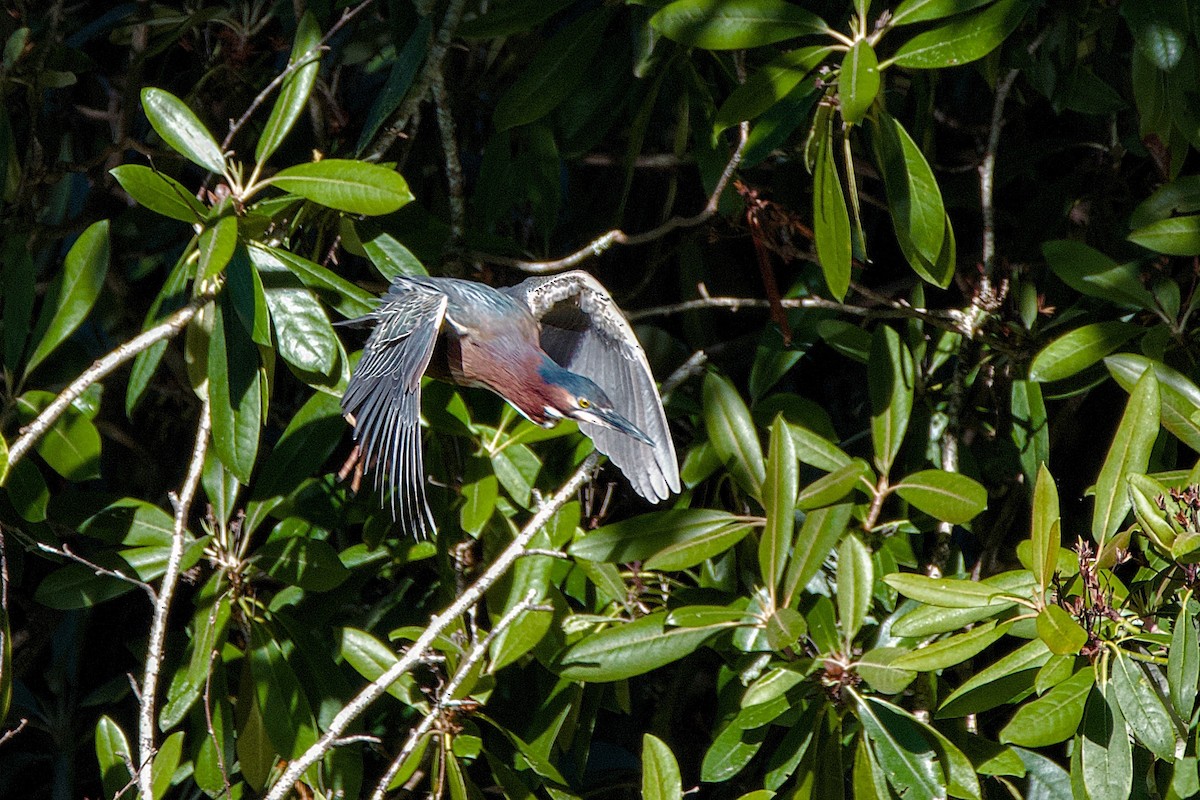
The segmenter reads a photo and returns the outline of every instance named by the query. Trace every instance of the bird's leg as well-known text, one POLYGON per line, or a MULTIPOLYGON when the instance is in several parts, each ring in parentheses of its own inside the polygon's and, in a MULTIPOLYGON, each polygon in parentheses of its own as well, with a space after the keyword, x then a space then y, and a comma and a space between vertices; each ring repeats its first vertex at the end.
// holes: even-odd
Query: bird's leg
POLYGON ((364 463, 360 446, 357 443, 338 472, 338 481, 345 481, 352 473, 351 486, 352 493, 358 494, 364 472, 364 463))

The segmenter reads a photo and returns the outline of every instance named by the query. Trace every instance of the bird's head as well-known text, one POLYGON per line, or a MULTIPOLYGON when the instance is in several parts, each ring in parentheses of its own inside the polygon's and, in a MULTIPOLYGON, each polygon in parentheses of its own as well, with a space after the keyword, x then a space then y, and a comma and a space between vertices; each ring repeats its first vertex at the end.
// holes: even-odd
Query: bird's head
POLYGON ((654 442, 643 432, 625 417, 616 411, 613 403, 606 393, 590 379, 567 370, 548 360, 553 366, 538 370, 548 387, 549 400, 543 410, 549 419, 570 419, 614 429, 653 447, 654 442))

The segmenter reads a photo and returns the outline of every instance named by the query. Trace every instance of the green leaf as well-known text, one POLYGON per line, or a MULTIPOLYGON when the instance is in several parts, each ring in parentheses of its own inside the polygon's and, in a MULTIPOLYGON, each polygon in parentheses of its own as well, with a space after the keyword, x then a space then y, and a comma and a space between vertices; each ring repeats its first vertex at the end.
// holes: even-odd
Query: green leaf
POLYGON ((1133 390, 1096 483, 1096 505, 1093 517, 1092 534, 1100 550, 1110 535, 1122 525, 1131 508, 1131 502, 1126 483, 1129 475, 1146 472, 1152 447, 1158 434, 1160 421, 1160 400, 1159 385, 1153 371, 1148 370, 1140 378, 1133 390))
POLYGON ((852 253, 849 213, 837 168, 833 142, 833 131, 828 115, 818 115, 818 124, 814 125, 812 136, 816 139, 817 150, 813 183, 814 233, 818 258, 829 290, 838 301, 844 299, 850 282, 852 253))
POLYGON ((947 668, 963 662, 977 655, 1008 632, 1013 623, 1006 623, 999 625, 993 621, 976 627, 967 632, 948 637, 906 654, 892 660, 890 666, 894 669, 925 672, 947 668))
POLYGON ((827 46, 813 46, 801 48, 781 54, 752 74, 729 94, 714 116, 714 136, 742 121, 754 119, 785 99, 833 49, 827 46))
MULTIPOLYGON (((73 403, 65 411, 36 443, 35 448, 38 453, 54 471, 68 480, 79 481, 100 477, 101 438, 97 426, 73 403)), ((17 411, 22 424, 29 424, 56 398, 51 392, 29 391, 17 398, 17 411)))
POLYGON ((921 638, 951 632, 1000 614, 1015 604, 1013 597, 1028 597, 1035 587, 1032 576, 1027 570, 1013 570, 995 575, 978 582, 983 586, 990 587, 998 591, 1007 599, 988 605, 971 608, 947 608, 925 605, 908 612, 892 623, 892 632, 895 636, 921 638))
MULTIPOLYGON (((353 628, 341 628, 339 653, 345 661, 367 680, 374 681, 395 664, 398 659, 392 649, 369 633, 353 628)), ((387 693, 409 705, 424 709, 427 705, 411 674, 405 674, 388 686, 387 693)))
POLYGON ((225 169, 224 158, 220 147, 207 129, 183 101, 166 91, 155 88, 144 88, 141 93, 142 106, 152 127, 167 145, 196 164, 219 176, 225 169))
POLYGON ((1186 256, 1200 255, 1200 215, 1191 215, 1170 218, 1153 222, 1132 232, 1128 237, 1129 241, 1156 252, 1169 255, 1186 256))
POLYGON ((650 25, 661 34, 684 45, 713 50, 731 50, 753 48, 792 38, 825 32, 829 28, 822 19, 801 7, 779 0, 677 0, 662 8, 651 18, 650 25))
POLYGON ((1033 686, 1036 673, 1052 656, 1041 639, 1034 639, 974 674, 944 700, 936 715, 940 718, 958 717, 981 712, 1007 703, 1027 693, 1033 686))
POLYGON ((1061 336, 1040 350, 1031 363, 1029 371, 1030 380, 1040 382, 1060 380, 1070 377, 1098 362, 1145 330, 1139 326, 1123 322, 1102 322, 1084 325, 1061 336))
POLYGON ((873 491, 875 483, 875 477, 869 465, 861 459, 856 459, 850 463, 838 468, 801 489, 796 502, 797 507, 803 510, 818 508, 835 503, 845 498, 856 488, 862 488, 864 480, 873 491))
POLYGON ((1118 706, 1111 699, 1111 688, 1107 693, 1097 686, 1092 689, 1087 701, 1082 725, 1081 754, 1082 778, 1090 800, 1129 800, 1133 781, 1133 764, 1126 723, 1118 706))
POLYGON ((547 40, 517 78, 498 100, 493 117, 493 123, 497 131, 503 131, 539 120, 556 108, 574 92, 584 80, 593 61, 604 41, 603 34, 611 17, 611 9, 600 7, 582 15, 547 40))
POLYGON ((729 381, 717 374, 710 372, 706 377, 703 387, 703 404, 705 424, 711 443, 733 476, 744 490, 756 498, 760 497, 765 476, 764 458, 756 429, 748 409, 737 391, 729 381))
POLYGON ((1161 423, 1169 431, 1194 450, 1200 451, 1200 420, 1192 418, 1200 408, 1200 389, 1182 374, 1160 362, 1139 355, 1129 354, 1120 354, 1105 358, 1105 365, 1119 385, 1129 393, 1148 369, 1153 366, 1153 372, 1158 381, 1161 400, 1161 423))
POLYGON ((1044 463, 1039 469, 1034 491, 1031 536, 1032 554, 1031 552, 1032 570, 1040 592, 1044 592, 1051 587, 1057 564, 1057 555, 1061 545, 1059 522, 1060 514, 1058 493, 1054 480, 1044 463))
POLYGON ((270 630, 261 624, 252 624, 248 658, 255 694, 265 730, 277 753, 287 758, 299 756, 317 741, 316 721, 306 695, 282 645, 272 635, 270 630))
POLYGON ((921 732, 916 722, 895 706, 875 698, 863 698, 854 693, 855 708, 864 732, 890 783, 898 793, 907 798, 945 798, 946 792, 942 784, 942 775, 935 762, 935 752, 921 732))
POLYGON ((531 30, 571 4, 574 0, 512 0, 503 4, 488 6, 481 15, 462 22, 455 32, 457 36, 472 39, 486 39, 502 37, 531 30))
POLYGON ((1081 242, 1070 240, 1056 240, 1043 243, 1042 248, 1043 255, 1052 271, 1069 286, 1085 295, 1138 308, 1153 308, 1154 300, 1139 279, 1140 271, 1138 262, 1119 264, 1105 255, 1081 242))
POLYGON ((1000 732, 1000 742, 1007 744, 1014 744, 1026 747, 1043 747, 1063 741, 1075 733, 1083 716, 1085 703, 1095 681, 1094 668, 1089 665, 1056 686, 1040 698, 1021 706, 1010 721, 1000 732))
POLYGON ((883 577, 884 582, 903 595, 927 604, 948 608, 976 608, 1008 602, 1002 596, 1002 590, 984 583, 966 580, 947 578, 934 578, 918 574, 902 573, 894 573, 883 577))
POLYGON ((1182 719, 1190 719, 1195 705, 1198 681, 1200 681, 1200 632, 1196 618, 1189 610, 1187 603, 1182 603, 1172 629, 1170 649, 1168 654, 1167 675, 1170 698, 1173 706, 1182 719))
POLYGON ((952 258, 943 258, 943 251, 954 245, 939 185, 921 149, 902 125, 884 110, 875 117, 872 141, 887 193, 888 205, 899 245, 910 265, 926 281, 944 288, 949 285, 955 266, 952 258))
POLYGON ((824 437, 800 425, 789 423, 788 429, 792 437, 794 449, 799 460, 826 472, 831 472, 852 463, 851 457, 824 437))
POLYGON ((127 764, 134 763, 133 756, 126 736, 118 724, 105 714, 97 721, 94 737, 95 750, 105 795, 114 798, 130 782, 131 777, 127 764))
POLYGON ((199 255, 198 274, 203 282, 220 274, 229 263, 234 254, 238 241, 238 230, 237 217, 231 214, 222 217, 206 227, 199 237, 198 244, 199 255))
POLYGON ((411 277, 428 275, 428 271, 411 251, 389 234, 380 232, 368 238, 363 238, 362 243, 367 256, 380 275, 390 281, 397 276, 411 277))
POLYGON ((780 414, 771 427, 766 475, 762 487, 762 500, 766 516, 766 523, 760 542, 758 557, 761 577, 773 598, 782 577, 793 538, 798 487, 798 464, 792 439, 787 430, 787 424, 780 414))
POLYGON ((849 124, 859 124, 864 118, 879 93, 880 83, 879 62, 872 46, 866 39, 858 39, 846 53, 841 64, 838 85, 838 95, 843 119, 849 124))
POLYGON ((103 286, 110 262, 109 241, 109 222, 105 220, 90 225, 78 238, 67 253, 62 272, 55 276, 44 298, 42 312, 32 337, 38 342, 25 367, 26 376, 72 334, 87 317, 103 286))
POLYGON ((930 69, 960 65, 982 58, 1001 44, 1018 26, 1030 6, 1027 0, 1000 0, 992 6, 976 13, 958 17, 946 24, 918 34, 900 46, 891 61, 901 66, 920 69, 930 69))
POLYGON ((642 774, 642 797, 646 800, 682 800, 682 781, 678 764, 669 747, 659 739, 648 733, 643 735, 642 774))
POLYGON ((309 10, 299 21, 288 67, 294 69, 284 80, 277 100, 258 140, 255 151, 255 159, 260 165, 273 154, 291 129, 306 105, 319 71, 321 52, 319 48, 321 32, 315 16, 309 10))
POLYGON ((659 611, 627 623, 621 623, 592 634, 569 646, 556 656, 552 669, 563 679, 593 682, 610 682, 632 677, 681 659, 694 651, 715 632, 710 628, 664 628, 666 612, 659 611))
POLYGON ((895 660, 911 652, 901 647, 876 647, 866 652, 859 658, 854 670, 875 691, 885 694, 898 694, 910 685, 917 675, 915 670, 894 666, 895 660))
POLYGON ((791 607, 798 593, 818 571, 833 549, 849 524, 853 509, 853 504, 844 503, 809 512, 806 517, 799 533, 795 538, 793 549, 784 584, 784 605, 791 607))
POLYGON ((261 279, 276 338, 276 346, 284 361, 302 373, 312 376, 332 377, 339 354, 337 337, 324 310, 311 291, 303 285, 293 272, 283 267, 277 259, 267 257, 263 249, 249 248, 250 258, 261 279))
POLYGON ((1088 641, 1088 634, 1076 620, 1065 610, 1059 606, 1051 604, 1047 606, 1037 615, 1036 624, 1039 637, 1048 647, 1052 653, 1060 655, 1077 654, 1088 641))
POLYGON ((1156 689, 1151 683, 1143 669, 1132 659, 1121 654, 1111 661, 1109 690, 1131 730, 1138 740, 1158 758, 1167 761, 1174 761, 1176 749, 1175 727, 1169 713, 1156 689))
POLYGON ((253 558, 257 566, 273 578, 309 591, 320 592, 328 591, 338 586, 349 577, 349 571, 342 563, 333 547, 326 541, 297 536, 268 541, 254 553, 253 558))
POLYGON ((1139 51, 1159 69, 1169 73, 1179 64, 1189 44, 1189 25, 1187 4, 1181 0, 1131 0, 1120 5, 1120 12, 1128 24, 1139 51))
POLYGON ((1157 505, 1159 500, 1168 496, 1168 489, 1157 481, 1145 475, 1133 474, 1128 476, 1128 491, 1135 517, 1142 532, 1166 553, 1170 553, 1177 535, 1168 518, 1169 514, 1157 505))
POLYGON ((208 346, 208 389, 212 410, 212 426, 213 446, 224 464, 241 483, 248 484, 257 456, 262 417, 262 392, 260 387, 259 356, 256 347, 237 318, 229 292, 223 292, 213 306, 214 318, 208 346))
POLYGON ((1134 229, 1142 228, 1151 223, 1169 218, 1181 214, 1186 214, 1200 211, 1200 174, 1178 178, 1161 186, 1135 208, 1129 219, 1129 226, 1134 229))
POLYGON ((902 444, 911 414, 915 388, 913 356, 893 328, 882 324, 873 334, 871 353, 868 365, 868 386, 871 408, 871 426, 876 468, 883 476, 889 472, 902 444))
POLYGON ((169 790, 181 757, 184 737, 184 731, 178 731, 168 736, 160 745, 154 757, 151 769, 152 775, 152 793, 155 800, 161 800, 169 790))
POLYGON ((900 496, 914 506, 937 519, 954 524, 965 524, 987 508, 987 491, 981 484, 964 475, 936 469, 930 469, 910 474, 893 487, 900 496))
POLYGON ((413 197, 404 178, 394 170, 380 165, 348 159, 324 159, 319 161, 296 165, 277 172, 267 183, 327 207, 350 213, 374 216, 392 213, 411 201, 413 197))
POLYGON ((732 529, 745 529, 753 524, 753 519, 709 509, 679 509, 649 513, 604 526, 576 540, 567 551, 574 557, 596 561, 615 563, 646 560, 674 545, 706 541, 711 537, 727 533, 732 529))
POLYGON ((196 223, 202 219, 208 210, 179 182, 147 166, 127 163, 109 171, 127 193, 139 204, 158 214, 187 223, 196 223))
MULTIPOLYGON (((193 273, 188 262, 189 250, 185 251, 170 272, 147 312, 143 325, 143 330, 150 328, 183 305, 188 299, 186 285, 193 273)), ((134 410, 167 349, 168 341, 162 339, 135 357, 129 380, 125 403, 126 415, 131 418, 134 410)))
POLYGON ((969 11, 992 2, 992 0, 903 0, 893 11, 890 24, 897 26, 940 19, 969 11))
POLYGON ((767 727, 745 729, 731 722, 719 732, 706 752, 702 761, 700 777, 702 781, 716 783, 728 781, 742 771, 759 750, 766 737, 767 727))
POLYGON ((265 246, 252 242, 249 248, 252 262, 258 265, 274 264, 281 265, 294 273, 304 285, 315 292, 321 300, 346 318, 357 318, 371 313, 378 305, 377 299, 370 293, 321 265, 282 249, 265 246))
POLYGON ((849 534, 842 541, 838 549, 838 560, 836 594, 840 629, 845 641, 852 642, 865 620, 871 604, 874 576, 871 552, 855 534, 849 534))

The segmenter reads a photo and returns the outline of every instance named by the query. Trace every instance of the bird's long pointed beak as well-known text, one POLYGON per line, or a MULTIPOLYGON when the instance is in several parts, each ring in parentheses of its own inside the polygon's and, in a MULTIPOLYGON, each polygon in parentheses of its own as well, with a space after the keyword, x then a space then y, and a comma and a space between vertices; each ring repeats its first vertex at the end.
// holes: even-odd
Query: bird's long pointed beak
POLYGON ((584 415, 579 415, 579 420, 593 422, 619 431, 650 446, 654 446, 654 442, 642 431, 625 417, 613 410, 601 409, 591 409, 584 415))

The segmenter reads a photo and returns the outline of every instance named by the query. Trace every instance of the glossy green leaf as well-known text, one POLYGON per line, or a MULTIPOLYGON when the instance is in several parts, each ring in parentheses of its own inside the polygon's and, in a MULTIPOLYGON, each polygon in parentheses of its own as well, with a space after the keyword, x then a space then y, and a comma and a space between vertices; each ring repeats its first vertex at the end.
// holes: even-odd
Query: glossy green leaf
POLYGON ((868 386, 871 409, 871 424, 875 466, 883 476, 889 472, 903 442, 912 409, 915 387, 913 357, 895 329, 882 324, 873 335, 871 352, 868 368, 868 386))
POLYGON ((1131 242, 1162 254, 1182 256, 1191 256, 1200 255, 1200 215, 1189 215, 1156 221, 1134 231, 1128 237, 1131 242))
POLYGON ((1140 308, 1152 308, 1153 298, 1139 279, 1140 269, 1138 262, 1118 263, 1107 256, 1081 242, 1070 240, 1054 240, 1043 243, 1042 253, 1052 271, 1069 286, 1085 295, 1140 308))
POLYGON ((238 227, 236 215, 226 215, 205 227, 198 240, 199 259, 198 274, 201 280, 208 280, 220 274, 233 257, 237 242, 238 227))
MULTIPOLYGON (((192 273, 188 260, 189 251, 185 251, 170 272, 147 312, 143 325, 143 330, 150 328, 187 302, 187 282, 192 273)), ((129 379, 125 402, 126 416, 131 417, 167 349, 168 341, 162 339, 135 357, 129 379)))
POLYGON ((279 755, 296 757, 317 741, 316 721, 304 690, 290 662, 283 645, 271 635, 271 631, 260 624, 252 624, 248 660, 258 706, 262 712, 264 729, 279 755))
POLYGON ((1169 713, 1160 696, 1141 667, 1132 659, 1122 655, 1111 660, 1109 690, 1134 736, 1158 758, 1167 761, 1174 761, 1176 749, 1175 727, 1169 713))
POLYGON ((935 469, 930 469, 910 474, 893 487, 899 495, 914 506, 937 519, 955 524, 965 524, 987 508, 987 491, 980 483, 964 475, 935 469))
POLYGON ((1053 477, 1043 463, 1039 469, 1034 491, 1031 536, 1031 550, 1032 570, 1040 591, 1044 592, 1052 587, 1061 541, 1059 525, 1060 514, 1058 493, 1053 477))
POLYGON ((887 194, 889 208, 900 247, 910 265, 926 281, 944 288, 949 284, 956 266, 951 258, 943 258, 943 251, 952 244, 952 231, 949 226, 940 187, 921 149, 902 125, 884 110, 875 117, 872 140, 887 194))
POLYGON ((876 756, 884 770, 891 785, 906 798, 946 798, 941 772, 935 760, 935 752, 923 735, 915 721, 906 715, 897 707, 875 698, 864 698, 854 694, 856 714, 876 756))
POLYGON ((1197 685, 1200 680, 1200 632, 1196 618, 1188 607, 1188 603, 1183 603, 1174 622, 1168 655, 1167 674, 1169 693, 1172 704, 1181 718, 1190 719, 1196 702, 1197 685))
POLYGON ((109 171, 125 191, 139 204, 159 214, 188 223, 195 223, 201 220, 207 212, 206 208, 179 182, 147 166, 135 164, 124 164, 109 171))
POLYGON ((807 631, 807 623, 803 616, 796 610, 789 608, 776 608, 767 618, 765 626, 765 633, 768 646, 775 652, 782 653, 794 648, 807 631))
POLYGON ((28 522, 43 522, 46 518, 49 499, 49 490, 37 466, 29 458, 11 465, 5 478, 5 489, 9 499, 20 516, 28 522))
MULTIPOLYGON (((70 405, 67 409, 35 444, 36 451, 54 471, 68 480, 81 481, 100 477, 101 437, 95 425, 76 405, 70 405)), ((56 397, 48 391, 29 391, 17 398, 16 403, 19 418, 24 425, 32 422, 56 397)))
POLYGON ((284 80, 278 97, 256 145, 255 160, 261 164, 273 154, 296 122, 306 105, 319 71, 321 52, 319 48, 321 33, 315 15, 310 11, 300 18, 288 65, 292 71, 284 80))
POLYGON ((1128 25, 1139 51, 1159 69, 1169 73, 1177 67, 1189 45, 1189 31, 1188 4, 1182 0, 1131 0, 1120 5, 1120 12, 1128 25))
POLYGON ((165 90, 154 88, 144 88, 141 94, 141 102, 150 124, 167 145, 196 164, 218 175, 224 172, 225 166, 222 151, 213 136, 185 103, 165 90))
POLYGON ((1113 691, 1111 685, 1106 691, 1097 686, 1093 688, 1087 700, 1082 726, 1080 746, 1083 783, 1091 800, 1127 800, 1131 795, 1133 779, 1133 764, 1126 723, 1117 704, 1112 701, 1113 691))
POLYGON ((398 276, 412 277, 428 275, 428 271, 416 256, 406 247, 389 234, 382 231, 371 237, 363 239, 363 247, 369 259, 378 272, 389 281, 398 276))
POLYGON ((1011 623, 1000 624, 989 622, 971 629, 970 631, 945 638, 894 659, 891 663, 892 669, 909 670, 923 672, 944 669, 961 663, 977 655, 1007 633, 1011 627, 1011 623))
POLYGON ((1096 503, 1092 524, 1092 536, 1100 547, 1123 523, 1131 508, 1131 502, 1126 483, 1129 475, 1145 473, 1160 424, 1160 400, 1159 385, 1153 371, 1148 370, 1139 379, 1131 394, 1124 413, 1096 482, 1096 503))
POLYGON ((611 682, 638 675, 680 659, 694 651, 708 638, 713 635, 713 630, 702 628, 664 628, 666 612, 655 612, 632 622, 620 623, 588 636, 559 653, 551 668, 564 679, 594 682, 611 682))
POLYGON ((374 216, 392 213, 411 201, 413 197, 404 178, 394 170, 377 164, 345 159, 323 159, 286 168, 275 174, 268 182, 274 186, 324 206, 349 213, 374 216))
POLYGON ((763 727, 757 728, 745 729, 731 722, 719 732, 705 753, 701 766, 701 781, 717 783, 727 781, 739 774, 757 753, 765 740, 767 728, 763 727))
POLYGON ((109 222, 105 220, 91 225, 78 237, 66 255, 62 271, 55 276, 46 293, 40 317, 32 335, 37 343, 25 366, 25 375, 29 374, 76 330, 89 314, 103 286, 110 262, 109 222))
POLYGON ((223 292, 213 306, 214 320, 208 346, 208 390, 212 408, 212 426, 213 446, 224 464, 241 483, 248 484, 256 461, 263 412, 257 349, 238 320, 228 292, 223 292))
POLYGON ((849 525, 853 509, 853 504, 845 503, 808 512, 795 540, 784 583, 783 605, 793 605, 798 593, 818 571, 826 560, 849 525))
POLYGON ((497 101, 492 123, 498 132, 537 121, 555 109, 574 92, 586 77, 596 54, 604 41, 603 34, 611 17, 610 9, 600 7, 583 14, 548 39, 527 66, 497 101))
POLYGON ((982 58, 996 48, 1015 30, 1030 7, 1026 0, 1000 0, 992 6, 971 14, 957 17, 945 24, 919 34, 901 45, 891 60, 898 65, 911 68, 930 69, 960 65, 982 58))
POLYGON ((326 304, 346 318, 355 318, 369 314, 377 308, 377 300, 372 294, 317 263, 282 249, 252 243, 249 249, 253 263, 264 266, 268 264, 281 265, 291 271, 326 304))
MULTIPOLYGON (((395 664, 398 659, 394 651, 387 645, 367 632, 347 627, 340 630, 339 652, 343 659, 361 675, 368 680, 375 680, 395 664)), ((411 675, 405 674, 386 688, 389 694, 407 704, 423 708, 427 705, 424 700, 411 675)))
MULTIPOLYGON (((892 632, 895 636, 922 638, 959 630, 968 625, 988 619, 1002 613, 1014 605, 1015 601, 997 596, 992 604, 970 608, 947 608, 929 605, 923 605, 903 615, 892 623, 892 632)), ((1012 570, 978 581, 981 585, 997 590, 1006 598, 1029 596, 1034 588, 1033 576, 1026 570, 1012 570)))
POLYGON ((762 500, 766 516, 766 523, 761 537, 758 556, 762 581, 773 597, 777 586, 783 575, 787 557, 793 539, 799 468, 792 439, 787 430, 787 424, 780 414, 771 427, 766 473, 762 488, 762 500))
POLYGON ((1036 625, 1039 637, 1053 653, 1060 655, 1076 654, 1088 642, 1088 635, 1079 622, 1060 606, 1051 604, 1046 606, 1037 616, 1036 625))
POLYGON ((190 656, 171 684, 167 699, 159 714, 159 725, 162 730, 169 730, 179 723, 199 698, 211 677, 213 652, 222 648, 231 613, 229 596, 222 596, 209 603, 199 605, 193 617, 190 656))
POLYGON ((836 592, 839 626, 846 642, 852 641, 863 624, 871 605, 874 576, 871 552, 855 534, 845 536, 838 549, 838 560, 836 592))
POLYGON ((1123 322, 1103 322, 1088 324, 1075 329, 1057 338, 1039 351, 1030 365, 1029 374, 1030 380, 1041 382, 1060 380, 1070 377, 1098 362, 1145 330, 1139 326, 1123 322))
POLYGON ((1177 535, 1168 519, 1169 513, 1158 507, 1158 501, 1168 496, 1168 489, 1150 477, 1138 474, 1128 475, 1128 485, 1129 497, 1135 517, 1142 532, 1166 553, 1170 553, 1177 535))
POLYGON ((827 286, 837 301, 844 298, 850 283, 852 251, 849 214, 837 167, 833 139, 833 130, 828 117, 817 117, 825 120, 824 125, 814 125, 813 135, 816 139, 817 154, 815 159, 813 188, 814 230, 817 254, 827 286))
POLYGON ((849 124, 858 124, 863 120, 879 93, 880 87, 879 62, 872 46, 866 39, 858 39, 844 55, 841 65, 838 86, 838 96, 843 119, 849 124))
POLYGON ((1051 658, 1051 654, 1041 639, 1034 639, 978 671, 950 694, 943 702, 937 713, 938 718, 958 717, 987 710, 1009 702, 1027 693, 1033 686, 1036 673, 1051 658))
POLYGON ((678 764, 669 747, 661 740, 648 733, 643 735, 642 768, 642 797, 646 800, 682 800, 682 781, 678 764))
POLYGON ((132 779, 127 765, 134 762, 127 737, 118 724, 105 714, 97 722, 94 735, 95 752, 106 797, 115 797, 132 779))
POLYGON ((875 691, 885 694, 898 694, 910 685, 917 675, 915 670, 894 666, 895 661, 912 651, 899 647, 877 647, 867 651, 859 658, 854 670, 875 691))
POLYGON ((904 0, 892 11, 891 24, 896 26, 934 20, 963 13, 992 2, 994 0, 904 0))
POLYGON ((1187 214, 1200 211, 1200 174, 1180 177, 1159 187, 1147 198, 1138 204, 1130 216, 1129 223, 1130 227, 1136 230, 1154 222, 1182 214, 1187 214))
POLYGON ((835 503, 845 498, 856 488, 863 489, 865 485, 873 489, 875 482, 874 475, 868 464, 860 458, 833 471, 802 488, 797 498, 796 506, 803 510, 818 508, 835 503))
POLYGON ((339 354, 337 337, 324 310, 312 292, 289 270, 280 265, 280 261, 258 248, 249 248, 250 258, 261 279, 275 334, 276 347, 283 360, 302 373, 314 376, 332 376, 339 354))
POLYGON ((184 735, 184 731, 178 731, 169 735, 159 744, 151 767, 152 777, 152 792, 155 800, 160 800, 165 797, 170 787, 181 758, 184 735))
POLYGON ((717 111, 714 118, 714 136, 742 121, 754 119, 787 97, 832 50, 827 46, 813 46, 782 53, 752 74, 732 91, 717 111))
POLYGON ((967 800, 983 800, 978 774, 987 774, 972 762, 962 750, 943 733, 923 719, 919 719, 905 712, 912 719, 917 722, 922 732, 934 747, 937 758, 947 781, 947 793, 951 797, 967 800))
POLYGON ((1076 732, 1083 717, 1085 703, 1095 681, 1094 669, 1088 665, 1040 697, 1021 706, 1000 733, 1000 742, 1028 747, 1042 747, 1060 742, 1072 736, 1076 732))
POLYGON ((764 459, 756 428, 749 411, 738 392, 728 380, 711 371, 706 377, 703 386, 704 418, 709 440, 740 486, 754 497, 760 497, 765 476, 764 459))
POLYGON ((1135 354, 1120 354, 1105 358, 1105 365, 1118 384, 1129 393, 1149 367, 1153 366, 1153 372, 1158 381, 1161 400, 1161 423, 1169 431, 1194 450, 1200 451, 1200 419, 1193 418, 1200 409, 1200 389, 1181 373, 1159 362, 1135 354))
POLYGON ((684 45, 714 50, 731 50, 757 47, 789 39, 823 32, 828 28, 822 19, 801 7, 779 0, 677 0, 661 8, 650 20, 651 26, 661 34, 684 45))
POLYGON ((853 460, 845 452, 822 436, 803 426, 789 422, 788 428, 793 440, 793 446, 799 461, 827 472, 831 472, 850 464, 853 460))
POLYGON ((932 605, 949 608, 977 608, 1007 602, 1001 596, 1002 590, 983 583, 967 580, 948 578, 934 578, 923 575, 906 573, 894 573, 883 577, 884 582, 905 596, 932 605))
POLYGON ((313 592, 324 592, 336 587, 349 577, 349 572, 339 559, 337 553, 328 542, 302 537, 289 537, 268 541, 254 553, 255 564, 272 578, 313 592))

